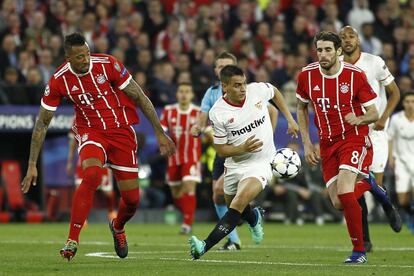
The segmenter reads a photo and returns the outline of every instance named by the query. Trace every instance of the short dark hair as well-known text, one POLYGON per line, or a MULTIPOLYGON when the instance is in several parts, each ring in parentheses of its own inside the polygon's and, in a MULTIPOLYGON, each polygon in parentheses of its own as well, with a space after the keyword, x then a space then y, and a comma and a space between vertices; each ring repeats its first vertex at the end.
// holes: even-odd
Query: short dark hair
POLYGON ((414 96, 414 90, 409 90, 411 91, 408 91, 404 93, 402 93, 402 101, 403 101, 409 96, 414 96))
POLYGON ((237 58, 232 54, 226 51, 221 52, 217 57, 216 56, 215 62, 220 59, 229 59, 233 60, 234 63, 237 64, 237 58))
POLYGON ((223 83, 228 84, 232 76, 244 76, 244 74, 243 70, 239 67, 235 65, 225 65, 220 72, 220 79, 223 83))
POLYGON ((314 39, 313 41, 316 48, 317 42, 318 41, 322 40, 323 41, 329 41, 333 42, 335 50, 337 50, 340 46, 341 48, 341 40, 338 34, 335 33, 330 31, 320 31, 322 32, 318 32, 314 37, 314 39))
POLYGON ((67 53, 71 50, 72 46, 80 46, 85 45, 86 41, 85 37, 80 33, 76 32, 66 36, 65 35, 64 46, 65 53, 67 53))

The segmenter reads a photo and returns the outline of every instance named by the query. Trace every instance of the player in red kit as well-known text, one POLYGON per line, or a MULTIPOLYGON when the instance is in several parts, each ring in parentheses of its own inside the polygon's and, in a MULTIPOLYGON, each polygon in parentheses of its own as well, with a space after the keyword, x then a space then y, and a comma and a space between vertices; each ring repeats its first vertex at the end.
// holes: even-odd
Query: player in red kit
POLYGON ((192 104, 192 100, 194 96, 192 85, 188 83, 180 83, 177 89, 176 95, 178 103, 171 105, 167 105, 163 111, 160 122, 166 132, 168 131, 176 145, 177 151, 174 155, 169 157, 168 161, 167 182, 170 187, 175 206, 183 213, 183 222, 180 233, 185 234, 191 233, 196 205, 196 198, 195 194, 196 188, 196 183, 201 182, 201 167, 200 163, 201 151, 201 138, 193 136, 190 131, 196 120, 200 112, 200 108, 192 104))
POLYGON ((343 210, 348 230, 353 246, 353 252, 345 261, 345 263, 361 264, 367 262, 362 235, 362 220, 361 209, 357 201, 365 191, 370 190, 384 201, 389 201, 386 193, 376 185, 374 178, 369 176, 369 167, 372 161, 373 152, 370 140, 368 136, 368 125, 378 119, 378 112, 375 106, 376 95, 372 90, 362 70, 357 67, 339 60, 341 52, 341 40, 337 34, 330 32, 321 32, 315 35, 314 42, 317 51, 318 61, 303 68, 298 78, 297 96, 298 100, 297 113, 306 159, 311 165, 317 165, 319 157, 316 150, 310 139, 309 130, 308 104, 312 104, 315 111, 315 123, 319 131, 320 147, 320 157, 322 161, 323 176, 332 202, 335 208, 343 210), (365 179, 357 185, 354 184, 361 179, 365 179))
POLYGON ((33 131, 27 173, 22 183, 22 190, 26 193, 32 185, 36 185, 37 173, 36 163, 50 122, 62 98, 67 97, 73 104, 76 117, 73 129, 79 144, 79 157, 82 163, 83 173, 82 182, 74 194, 71 213, 70 228, 68 239, 65 245, 60 251, 61 257, 71 260, 76 254, 79 241, 79 234, 91 208, 96 188, 101 184, 103 164, 108 165, 112 170, 117 181, 121 195, 117 217, 111 221, 109 226, 113 236, 115 251, 119 257, 124 258, 128 255, 128 247, 124 227, 126 223, 135 213, 139 202, 138 163, 136 157, 137 145, 135 133, 131 125, 137 124, 139 120, 135 105, 139 106, 152 125, 160 147, 161 154, 172 155, 175 151, 175 146, 173 142, 164 132, 159 122, 158 117, 152 104, 137 83, 133 79, 125 67, 112 56, 100 54, 90 54, 89 48, 83 36, 77 32, 65 37, 64 47, 66 62, 60 66, 50 80, 45 90, 38 116, 33 131))

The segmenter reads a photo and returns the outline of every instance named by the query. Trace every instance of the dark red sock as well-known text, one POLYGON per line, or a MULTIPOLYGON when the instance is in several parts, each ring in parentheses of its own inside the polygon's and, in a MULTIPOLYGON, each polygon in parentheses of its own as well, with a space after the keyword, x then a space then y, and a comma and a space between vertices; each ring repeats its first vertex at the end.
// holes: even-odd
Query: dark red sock
POLYGON ((355 193, 355 197, 357 200, 367 191, 371 190, 371 185, 365 180, 361 180, 355 184, 354 193, 355 193))
POLYGON ((362 212, 361 208, 356 200, 354 192, 347 193, 338 195, 338 197, 342 204, 343 210, 344 215, 346 220, 348 230, 351 241, 353 245, 353 250, 363 252, 365 251, 363 242, 362 223, 362 212))
POLYGON ((191 226, 193 224, 195 211, 196 207, 196 198, 194 194, 186 194, 182 196, 183 200, 183 223, 191 226))
POLYGON ((71 213, 70 228, 68 239, 74 240, 79 242, 79 238, 80 232, 93 204, 93 200, 96 189, 101 184, 102 174, 101 168, 97 166, 87 167, 83 172, 83 179, 80 185, 76 190, 73 197, 71 213))
POLYGON ((132 218, 136 211, 139 203, 139 188, 135 188, 137 189, 133 189, 125 191, 120 191, 121 195, 121 200, 120 198, 118 213, 117 217, 114 221, 114 228, 121 231, 123 230, 126 223, 128 221, 132 218))

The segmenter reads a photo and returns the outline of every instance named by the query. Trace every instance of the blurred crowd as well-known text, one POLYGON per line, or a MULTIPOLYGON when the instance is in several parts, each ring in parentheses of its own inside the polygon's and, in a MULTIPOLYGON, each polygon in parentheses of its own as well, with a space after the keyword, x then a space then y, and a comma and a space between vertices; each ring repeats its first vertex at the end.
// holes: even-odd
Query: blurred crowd
POLYGON ((85 35, 92 52, 112 54, 126 65, 138 83, 143 87, 155 106, 160 107, 175 101, 175 91, 177 82, 192 81, 196 94, 196 102, 200 101, 205 90, 216 81, 213 68, 215 56, 224 49, 238 56, 239 64, 245 71, 249 81, 268 81, 282 89, 293 111, 295 104, 296 76, 301 68, 316 59, 311 37, 320 30, 339 31, 341 27, 348 24, 356 28, 360 33, 363 51, 382 56, 390 70, 397 78, 397 83, 403 93, 413 88, 414 68, 414 0, 387 0, 379 1, 357 0, 256 0, 140 0, 2 0, 0 14, 0 104, 38 104, 46 83, 56 69, 64 60, 62 42, 65 35, 77 31, 85 35))
MULTIPOLYGON (((114 56, 125 65, 156 107, 161 107, 174 102, 177 83, 192 82, 195 93, 195 102, 199 104, 206 89, 217 81, 214 71, 215 56, 226 49, 238 58, 238 65, 245 71, 248 81, 263 81, 272 83, 282 91, 292 111, 296 111, 296 78, 302 67, 315 60, 316 56, 312 39, 315 33, 321 30, 338 32, 344 25, 350 25, 360 32, 362 51, 381 56, 394 76, 402 94, 414 88, 414 0, 269 0, 84 0, 2 0, 0 9, 0 104, 29 105, 39 105, 46 84, 57 68, 64 62, 63 43, 64 36, 76 31, 81 32, 86 38, 92 53, 106 53, 114 56)), ((323 188, 323 184, 319 168, 308 168, 304 167, 300 175, 292 181, 269 187, 260 199, 264 202, 280 198, 287 213, 285 223, 300 223, 301 217, 297 206, 309 206, 317 223, 323 224, 323 214, 332 209, 323 188)), ((151 187, 159 180, 161 188, 164 182, 163 178, 151 180, 151 187)), ((341 220, 340 214, 332 213, 333 220, 341 220)), ((160 166, 159 160, 151 165, 160 166)), ((210 153, 206 150, 203 158, 210 153)))

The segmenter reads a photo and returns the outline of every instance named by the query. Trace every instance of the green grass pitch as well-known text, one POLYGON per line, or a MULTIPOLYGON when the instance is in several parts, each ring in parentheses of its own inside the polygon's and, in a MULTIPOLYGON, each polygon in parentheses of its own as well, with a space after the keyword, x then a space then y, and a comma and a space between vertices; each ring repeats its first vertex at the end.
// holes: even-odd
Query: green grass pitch
MULTIPOLYGON (((121 260, 114 254, 112 237, 106 224, 90 224, 82 231, 80 247, 75 258, 70 262, 61 259, 58 253, 66 238, 68 227, 67 223, 61 224, 0 224, 0 275, 168 275, 323 275, 414 275, 414 236, 405 228, 397 235, 386 225, 371 225, 371 236, 374 246, 374 252, 368 254, 368 264, 356 266, 343 265, 342 261, 350 254, 351 247, 345 225, 329 224, 321 227, 310 224, 302 226, 268 223, 264 225, 265 239, 261 245, 253 245, 246 225, 237 228, 242 239, 242 250, 238 252, 218 252, 216 246, 199 260, 193 262, 189 256, 188 237, 178 235, 179 226, 147 224, 129 224, 126 229, 129 243, 129 257, 121 260)), ((197 224, 194 228, 194 234, 200 238, 205 238, 214 224, 197 224)))

